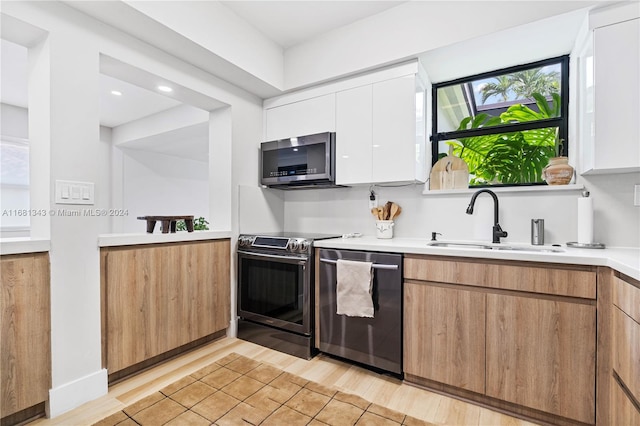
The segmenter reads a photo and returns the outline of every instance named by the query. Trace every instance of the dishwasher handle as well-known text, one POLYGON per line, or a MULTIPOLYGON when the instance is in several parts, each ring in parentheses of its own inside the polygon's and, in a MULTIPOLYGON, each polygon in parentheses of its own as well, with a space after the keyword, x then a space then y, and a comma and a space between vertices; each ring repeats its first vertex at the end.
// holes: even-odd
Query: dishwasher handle
MULTIPOLYGON (((375 269, 393 270, 397 270, 398 269, 398 265, 378 264, 372 264, 372 268, 375 269)), ((320 258, 321 262, 334 265, 337 264, 337 260, 326 259, 324 258, 320 258)))

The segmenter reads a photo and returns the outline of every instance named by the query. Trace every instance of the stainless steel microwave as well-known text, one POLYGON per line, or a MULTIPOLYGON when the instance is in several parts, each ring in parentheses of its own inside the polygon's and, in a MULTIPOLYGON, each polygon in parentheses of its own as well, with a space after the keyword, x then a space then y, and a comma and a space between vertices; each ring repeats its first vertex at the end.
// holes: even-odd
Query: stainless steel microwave
POLYGON ((260 155, 261 163, 261 184, 270 187, 288 189, 335 186, 335 131, 315 134, 271 141, 261 143, 260 155))

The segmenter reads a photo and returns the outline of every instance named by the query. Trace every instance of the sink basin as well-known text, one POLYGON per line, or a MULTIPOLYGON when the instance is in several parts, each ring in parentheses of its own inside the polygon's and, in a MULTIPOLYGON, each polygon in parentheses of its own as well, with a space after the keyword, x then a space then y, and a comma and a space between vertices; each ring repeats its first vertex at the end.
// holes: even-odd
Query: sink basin
POLYGON ((461 248, 489 249, 493 248, 491 246, 479 243, 474 243, 452 242, 441 242, 435 241, 437 242, 429 242, 428 245, 431 246, 438 247, 461 248))
POLYGON ((542 246, 538 247, 532 246, 492 246, 491 249, 494 250, 517 251, 543 252, 554 253, 561 253, 566 251, 562 248, 556 247, 542 246))
POLYGON ((488 243, 487 244, 472 242, 450 242, 433 241, 426 244, 429 246, 436 247, 461 248, 508 251, 540 252, 549 253, 558 253, 565 252, 565 250, 559 247, 543 246, 521 246, 503 245, 488 243))

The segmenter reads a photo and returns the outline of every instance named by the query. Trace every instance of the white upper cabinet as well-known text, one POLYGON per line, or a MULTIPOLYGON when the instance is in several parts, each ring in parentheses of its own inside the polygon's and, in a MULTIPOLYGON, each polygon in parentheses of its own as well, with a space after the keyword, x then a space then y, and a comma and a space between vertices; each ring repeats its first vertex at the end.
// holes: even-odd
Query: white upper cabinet
POLYGON ((417 60, 364 75, 286 95, 265 101, 265 131, 266 141, 327 131, 336 131, 336 183, 340 185, 425 181, 427 174, 427 159, 425 109, 425 77, 422 73, 417 60))
POLYGON ((580 69, 583 75, 580 81, 581 138, 582 151, 582 174, 640 172, 640 20, 638 16, 638 5, 627 6, 627 13, 620 13, 625 7, 609 10, 589 18, 593 31, 593 58, 591 70, 590 49, 586 48, 580 58, 582 62, 580 69), (591 89, 589 75, 591 71, 593 76, 591 89))
POLYGON ((373 96, 372 175, 372 182, 388 182, 421 180, 416 174, 416 109, 416 76, 410 75, 373 84, 373 96))
POLYGON ((266 109, 266 139, 267 141, 326 132, 332 132, 336 130, 336 110, 335 93, 328 94, 298 101, 271 108, 266 109))
POLYGON ((337 138, 336 173, 337 183, 343 185, 411 181, 420 180, 420 174, 416 172, 417 157, 424 153, 424 138, 417 138, 417 127, 424 124, 424 120, 417 120, 416 105, 416 91, 423 92, 424 88, 417 84, 416 75, 406 75, 343 91, 337 93, 336 102, 336 126, 337 138))
POLYGON ((336 97, 336 175, 338 184, 347 185, 372 183, 372 154, 373 117, 372 113, 373 91, 372 85, 368 85, 338 92, 336 97))

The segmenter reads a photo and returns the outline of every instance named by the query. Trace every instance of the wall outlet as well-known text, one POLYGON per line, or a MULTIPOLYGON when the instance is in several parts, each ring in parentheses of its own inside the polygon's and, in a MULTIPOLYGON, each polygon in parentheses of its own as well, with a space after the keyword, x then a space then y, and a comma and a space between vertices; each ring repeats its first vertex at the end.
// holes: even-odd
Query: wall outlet
POLYGON ((636 184, 635 186, 634 184, 634 206, 640 206, 640 184, 636 184))

